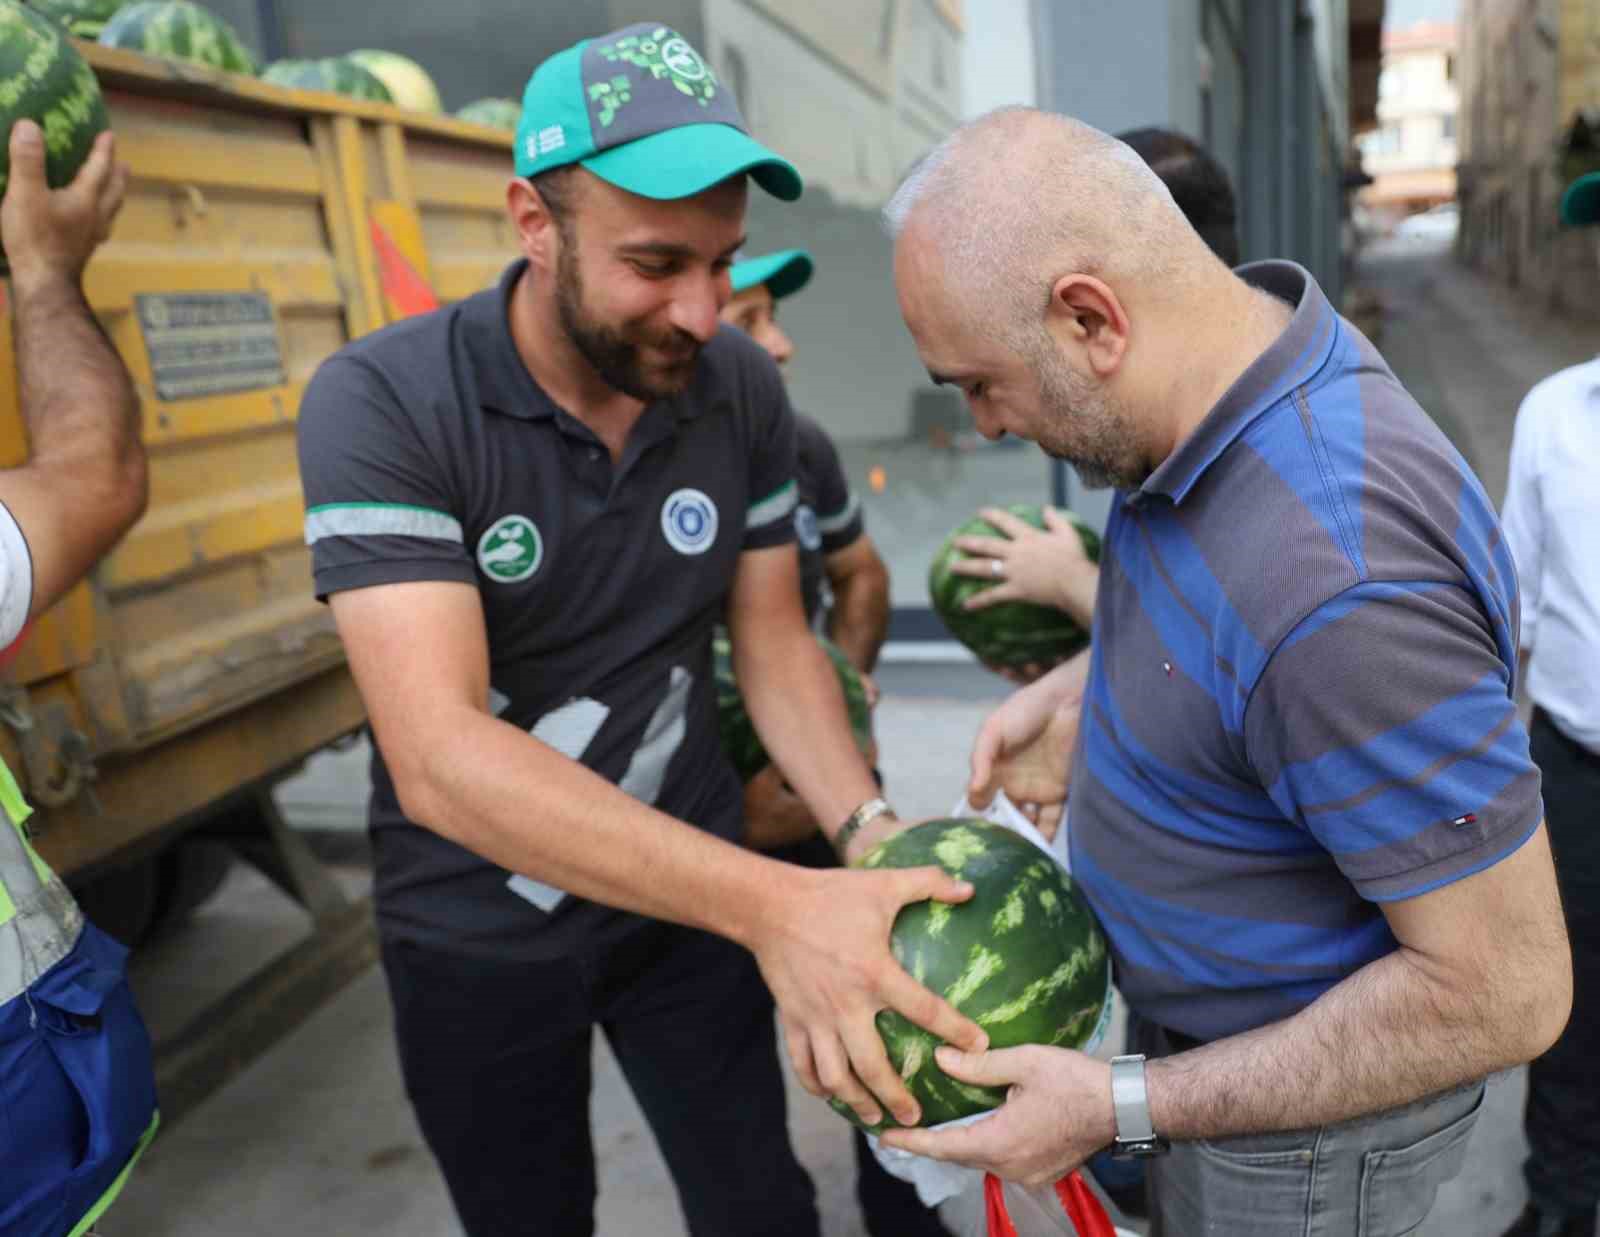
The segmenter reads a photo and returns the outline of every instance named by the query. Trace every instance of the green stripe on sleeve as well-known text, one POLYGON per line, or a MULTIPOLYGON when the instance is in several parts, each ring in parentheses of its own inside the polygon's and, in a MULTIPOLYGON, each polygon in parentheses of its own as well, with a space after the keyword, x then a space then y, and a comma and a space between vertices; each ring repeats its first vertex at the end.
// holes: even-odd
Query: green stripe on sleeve
POLYGON ((760 528, 784 519, 792 513, 798 504, 797 484, 791 480, 771 494, 748 507, 746 522, 747 528, 760 528))
POLYGON ((308 546, 328 537, 392 536, 413 536, 464 544, 464 534, 460 522, 448 513, 421 507, 402 504, 376 504, 340 503, 317 506, 308 510, 305 523, 305 539, 308 546))

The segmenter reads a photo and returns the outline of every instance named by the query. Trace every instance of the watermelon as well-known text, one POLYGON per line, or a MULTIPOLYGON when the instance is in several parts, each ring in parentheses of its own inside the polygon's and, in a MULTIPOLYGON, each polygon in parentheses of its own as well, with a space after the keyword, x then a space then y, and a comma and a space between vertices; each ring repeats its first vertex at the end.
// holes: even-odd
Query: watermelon
POLYGON ((393 102, 391 94, 378 77, 360 65, 344 57, 313 60, 290 59, 275 62, 266 67, 261 74, 263 81, 291 88, 333 93, 356 99, 385 103, 393 102))
POLYGON ((76 37, 94 40, 107 22, 128 0, 27 0, 31 7, 60 22, 76 37))
MULTIPOLYGON (((4 195, 9 179, 9 135, 16 121, 26 118, 38 121, 45 134, 47 183, 54 189, 70 183, 88 157, 98 135, 110 126, 107 112, 95 74, 71 44, 62 25, 13 0, 0 0, 0 198, 4 195)), ((0 248, 0 273, 7 268, 0 248)))
POLYGON ((429 74, 416 62, 400 54, 379 50, 363 49, 348 53, 347 58, 361 65, 382 80, 397 105, 415 110, 436 113, 443 112, 443 104, 436 86, 429 74))
MULTIPOLYGON (((1058 608, 1026 602, 1006 602, 978 611, 967 611, 963 604, 976 593, 993 586, 993 581, 957 575, 949 570, 951 563, 968 556, 954 544, 961 536, 1002 536, 987 520, 975 518, 957 527, 938 549, 930 568, 928 584, 933 608, 953 636, 985 664, 1015 669, 1035 662, 1050 666, 1075 654, 1089 643, 1089 633, 1058 608)), ((1067 512, 1091 561, 1099 560, 1100 538, 1096 532, 1071 512, 1067 512)), ((1038 529, 1046 528, 1041 508, 1035 505, 1013 505, 1006 510, 1038 529)))
MULTIPOLYGON (((974 897, 961 905, 924 901, 903 907, 891 928, 891 951, 898 962, 915 978, 985 1029, 993 1049, 1032 1044, 1081 1049, 1099 1041, 1110 1012, 1110 965, 1105 939, 1088 905, 1065 870, 1017 832, 980 820, 944 819, 922 823, 891 837, 861 860, 864 869, 936 866, 974 886, 974 897)), ((938 1068, 933 1052, 943 1041, 895 1012, 884 1009, 875 1021, 891 1062, 923 1110, 920 1125, 932 1126, 989 1110, 1005 1102, 1005 1089, 972 1085, 955 1080, 938 1068)), ((858 1125, 854 1111, 835 1099, 832 1107, 858 1125)), ((889 1115, 874 1130, 898 1123, 889 1115)))
MULTIPOLYGON (((723 746, 743 782, 748 781, 770 764, 770 759, 746 710, 734 677, 730 642, 725 632, 718 631, 713 644, 715 679, 720 731, 723 746)), ((844 694, 853 734, 863 754, 870 756, 872 745, 871 713, 860 674, 839 649, 826 639, 820 639, 838 675, 844 694)))
POLYGON ((466 105, 455 113, 458 119, 501 129, 515 130, 520 120, 521 106, 513 100, 501 98, 485 98, 466 105))
POLYGON ((255 58, 230 25, 190 0, 139 0, 123 7, 107 22, 98 39, 102 45, 137 51, 156 56, 193 62, 228 72, 254 75, 257 71, 255 58))

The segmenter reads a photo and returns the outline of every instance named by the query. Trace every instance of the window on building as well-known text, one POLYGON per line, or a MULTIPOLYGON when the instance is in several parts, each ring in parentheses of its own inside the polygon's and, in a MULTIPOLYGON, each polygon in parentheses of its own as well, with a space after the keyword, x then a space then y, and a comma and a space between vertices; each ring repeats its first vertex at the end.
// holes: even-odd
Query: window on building
POLYGON ((1455 140, 1457 132, 1457 119, 1455 113, 1449 113, 1442 117, 1441 135, 1444 140, 1451 141, 1455 140))
POLYGON ((1445 56, 1445 78, 1447 82, 1451 82, 1455 81, 1456 73, 1456 56, 1452 53, 1445 56))

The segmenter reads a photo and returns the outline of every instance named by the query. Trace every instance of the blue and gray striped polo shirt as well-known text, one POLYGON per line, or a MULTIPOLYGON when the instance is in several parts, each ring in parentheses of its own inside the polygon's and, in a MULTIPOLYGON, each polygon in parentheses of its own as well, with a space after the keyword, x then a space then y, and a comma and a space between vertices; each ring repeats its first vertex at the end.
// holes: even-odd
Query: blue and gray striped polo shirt
POLYGON ((1513 702, 1519 608, 1514 570, 1491 503, 1465 461, 1399 383, 1371 343, 1335 312, 1307 271, 1286 262, 1242 267, 1243 278, 1295 307, 1290 325, 1140 489, 1119 494, 1107 528, 1091 668, 1071 792, 1072 863, 1111 940, 1121 990, 1140 1014, 1203 1040, 1240 1032, 1293 1014, 1353 972, 1397 947, 1378 903, 1414 897, 1484 869, 1519 848, 1542 820, 1538 778, 1513 702))

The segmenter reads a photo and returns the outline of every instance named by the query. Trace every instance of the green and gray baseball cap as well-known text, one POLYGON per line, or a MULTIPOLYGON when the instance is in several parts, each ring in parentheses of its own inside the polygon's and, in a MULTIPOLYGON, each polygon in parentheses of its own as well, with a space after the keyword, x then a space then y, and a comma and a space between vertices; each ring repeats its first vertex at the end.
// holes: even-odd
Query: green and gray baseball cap
POLYGON ((731 290, 736 294, 765 283, 775 301, 799 291, 808 283, 812 275, 814 265, 811 256, 804 249, 790 249, 747 259, 739 254, 730 270, 731 290))
POLYGON ((1576 226, 1600 224, 1600 172, 1591 172, 1577 178, 1568 186, 1563 195, 1561 205, 1561 217, 1566 224, 1576 226))
POLYGON ((724 87, 701 55, 678 33, 658 23, 644 21, 575 45, 540 63, 527 84, 516 140, 515 171, 525 178, 575 162, 626 191, 658 200, 689 197, 740 173, 748 173, 765 191, 790 202, 802 193, 802 181, 794 166, 755 141, 749 134, 732 92, 724 87))

